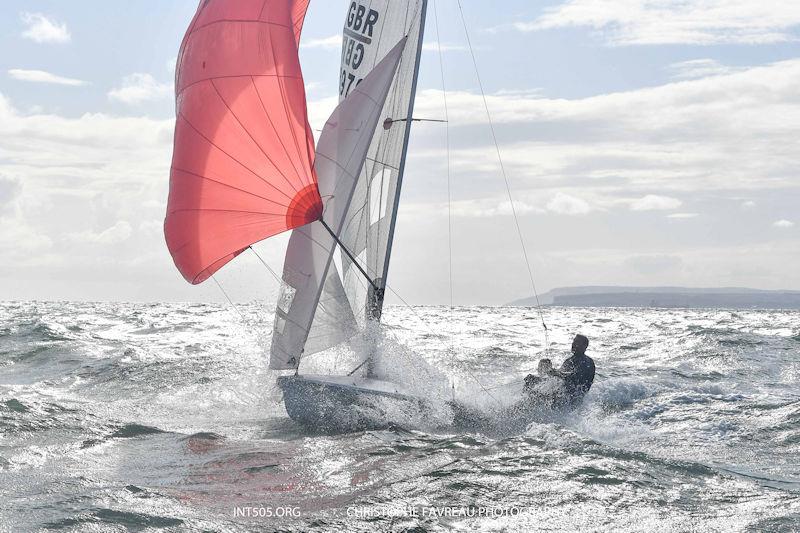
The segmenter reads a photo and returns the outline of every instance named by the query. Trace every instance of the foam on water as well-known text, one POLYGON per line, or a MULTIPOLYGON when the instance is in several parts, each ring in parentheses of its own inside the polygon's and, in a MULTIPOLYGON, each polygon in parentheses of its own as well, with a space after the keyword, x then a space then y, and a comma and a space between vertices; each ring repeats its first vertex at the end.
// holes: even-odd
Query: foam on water
POLYGON ((343 373, 353 368, 376 346, 378 369, 430 399, 437 409, 392 413, 402 424, 394 429, 331 436, 308 431, 287 418, 265 356, 272 319, 269 308, 258 304, 240 306, 244 320, 227 307, 201 304, 87 304, 20 302, 0 304, 0 524, 11 530, 205 529, 235 531, 253 529, 377 531, 408 528, 527 531, 543 526, 556 530, 791 530, 800 517, 800 313, 775 311, 570 309, 547 309, 552 344, 545 347, 535 310, 514 308, 389 308, 385 314, 386 328, 369 339, 303 360, 302 372, 343 373), (545 356, 560 364, 576 331, 589 336, 598 371, 595 384, 578 411, 545 417, 493 433, 466 433, 445 429, 452 395, 493 416, 519 399, 523 377, 545 356), (352 506, 493 506, 524 509, 518 516, 356 519, 344 512, 352 506), (303 516, 279 519, 233 517, 234 507, 251 505, 298 506, 303 516))

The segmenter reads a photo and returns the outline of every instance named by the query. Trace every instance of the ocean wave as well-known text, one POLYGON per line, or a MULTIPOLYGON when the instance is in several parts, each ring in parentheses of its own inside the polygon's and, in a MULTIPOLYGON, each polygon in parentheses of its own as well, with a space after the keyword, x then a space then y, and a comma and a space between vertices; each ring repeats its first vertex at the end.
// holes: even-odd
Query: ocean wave
POLYGON ((143 513, 105 508, 95 508, 88 512, 82 513, 76 516, 55 520, 43 524, 44 529, 72 529, 80 527, 96 525, 102 528, 120 526, 125 529, 131 529, 136 530, 154 528, 158 529, 179 527, 185 523, 182 519, 148 514, 143 513))
POLYGON ((4 405, 6 409, 13 412, 20 413, 24 413, 29 411, 29 408, 25 404, 14 398, 10 398, 12 399, 5 400, 2 405, 4 405))
MULTIPOLYGON (((396 413, 404 422, 388 430, 327 435, 303 428, 289 419, 274 388, 275 374, 266 370, 268 345, 224 305, 27 303, 0 306, 0 465, 9 499, 0 502, 0 513, 14 504, 42 511, 41 516, 12 514, 11 530, 209 529, 246 529, 253 524, 231 516, 230 507, 257 497, 301 506, 305 515, 296 524, 258 523, 264 529, 360 529, 364 524, 341 515, 348 504, 403 504, 417 497, 435 502, 486 502, 531 509, 538 524, 601 530, 624 524, 630 529, 744 529, 757 525, 785 527, 798 493, 796 460, 800 431, 797 389, 799 350, 798 313, 546 308, 551 357, 557 366, 567 357, 572 337, 578 330, 588 335, 597 370, 596 381, 580 408, 493 433, 457 430, 440 422, 439 413, 396 413), (595 518, 595 522, 568 521, 577 515, 595 518), (767 482, 730 471, 753 472, 767 482)), ((442 405, 453 396, 483 406, 486 413, 520 399, 522 378, 544 353, 536 312, 514 308, 446 308, 427 306, 418 312, 388 306, 384 314, 391 334, 378 340, 381 370, 442 405)), ((300 371, 343 373, 367 353, 365 345, 344 352, 305 358, 300 371)), ((264 315, 263 304, 242 305, 247 318, 264 315)), ((498 528, 531 530, 531 523, 510 522, 498 528)), ((399 525, 375 520, 368 525, 375 531, 399 525)), ((445 526, 432 520, 426 529, 445 526)))
POLYGON ((39 318, 20 323, 6 335, 7 339, 12 341, 31 342, 61 342, 73 340, 78 337, 73 334, 77 331, 70 328, 59 323, 46 321, 44 318, 39 318))
POLYGON ((166 432, 158 428, 141 424, 131 423, 118 427, 109 437, 126 439, 165 433, 166 432))
POLYGON ((604 410, 613 411, 627 408, 639 401, 654 396, 664 389, 653 383, 647 383, 629 378, 608 379, 601 383, 591 391, 587 400, 591 401, 594 397, 594 401, 600 404, 604 410))
POLYGON ((28 433, 40 434, 44 432, 59 432, 63 433, 84 431, 87 426, 93 423, 93 416, 79 409, 50 401, 19 399, 13 397, 0 401, 0 426, 7 435, 12 435, 18 438, 28 433))

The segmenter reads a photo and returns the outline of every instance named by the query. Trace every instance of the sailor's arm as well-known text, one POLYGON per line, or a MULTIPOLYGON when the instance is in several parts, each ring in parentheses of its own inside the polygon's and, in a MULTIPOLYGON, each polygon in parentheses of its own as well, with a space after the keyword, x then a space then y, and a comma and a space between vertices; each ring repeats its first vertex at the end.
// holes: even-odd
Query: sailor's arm
POLYGON ((572 376, 577 373, 577 369, 573 365, 569 365, 566 360, 562 365, 560 369, 555 369, 551 367, 547 372, 547 374, 554 377, 558 377, 564 379, 572 376))

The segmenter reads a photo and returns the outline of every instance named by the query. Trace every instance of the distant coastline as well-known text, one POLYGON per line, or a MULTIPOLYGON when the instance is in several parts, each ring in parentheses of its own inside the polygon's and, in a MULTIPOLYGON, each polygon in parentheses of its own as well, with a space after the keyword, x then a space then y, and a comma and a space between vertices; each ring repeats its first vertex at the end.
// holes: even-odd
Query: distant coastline
MULTIPOLYGON (((591 286, 557 288, 539 296, 539 300, 542 305, 583 307, 692 308, 770 309, 800 309, 800 291, 780 290, 764 290, 744 288, 707 288, 661 287, 591 286)), ((535 306, 536 302, 533 296, 509 302, 509 306, 535 306)))

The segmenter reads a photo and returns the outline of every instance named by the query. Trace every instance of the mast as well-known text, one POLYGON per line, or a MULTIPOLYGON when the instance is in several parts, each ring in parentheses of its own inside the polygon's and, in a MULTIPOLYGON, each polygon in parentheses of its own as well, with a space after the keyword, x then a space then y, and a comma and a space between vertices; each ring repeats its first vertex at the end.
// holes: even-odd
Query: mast
POLYGON ((416 55, 412 78, 411 95, 405 120, 405 132, 400 163, 398 173, 396 191, 394 197, 394 204, 389 226, 387 247, 383 271, 380 277, 375 282, 377 288, 370 287, 369 292, 367 311, 367 319, 379 322, 381 318, 387 278, 399 203, 410 135, 418 77, 427 11, 427 0, 422 0, 420 16, 420 27, 417 42, 416 55))

